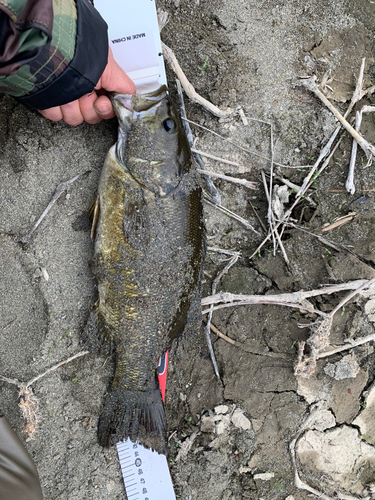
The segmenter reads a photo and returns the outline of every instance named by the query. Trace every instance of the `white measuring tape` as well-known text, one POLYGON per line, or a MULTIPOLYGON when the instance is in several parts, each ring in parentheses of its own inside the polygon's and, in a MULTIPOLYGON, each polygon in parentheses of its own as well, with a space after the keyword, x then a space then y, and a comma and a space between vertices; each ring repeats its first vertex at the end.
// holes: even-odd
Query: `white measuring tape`
POLYGON ((117 449, 121 468, 128 500, 176 500, 166 456, 145 448, 137 443, 133 443, 129 440, 117 444, 117 449))

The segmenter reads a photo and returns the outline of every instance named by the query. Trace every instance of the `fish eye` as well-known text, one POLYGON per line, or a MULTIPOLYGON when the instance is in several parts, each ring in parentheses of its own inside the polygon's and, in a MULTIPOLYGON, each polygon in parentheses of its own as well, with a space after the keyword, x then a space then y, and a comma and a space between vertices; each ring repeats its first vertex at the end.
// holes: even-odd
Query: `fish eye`
POLYGON ((175 122, 172 118, 168 118, 164 120, 162 124, 166 132, 170 133, 170 134, 174 133, 177 127, 175 122))

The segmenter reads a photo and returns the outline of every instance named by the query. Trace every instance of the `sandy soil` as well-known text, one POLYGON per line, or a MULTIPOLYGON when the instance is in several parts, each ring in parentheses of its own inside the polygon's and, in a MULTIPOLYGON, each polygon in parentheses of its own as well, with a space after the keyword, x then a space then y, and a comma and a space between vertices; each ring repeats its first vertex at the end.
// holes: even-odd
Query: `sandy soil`
MULTIPOLYGON (((375 439, 374 350, 372 342, 318 361, 316 373, 307 379, 293 375, 298 342, 307 339, 312 331, 298 325, 310 323, 317 318, 283 306, 253 305, 215 311, 212 323, 237 344, 212 336, 221 378, 216 379, 202 332, 197 332, 187 345, 172 346, 166 402, 170 434, 169 462, 177 496, 183 500, 235 500, 308 499, 311 494, 296 487, 289 445, 305 418, 320 405, 313 421, 297 443, 297 466, 303 481, 331 498, 370 498, 375 475, 375 439)), ((116 140, 116 122, 74 128, 49 122, 6 97, 0 97, 0 154, 2 181, 0 187, 0 374, 25 381, 80 350, 79 339, 95 295, 95 285, 89 267, 92 250, 87 209, 95 195, 100 170, 110 145, 116 140), (58 184, 83 173, 62 196, 26 247, 16 243, 20 236, 27 233, 48 204, 58 184)), ((368 1, 322 0, 246 1, 242 0, 202 1, 165 0, 158 5, 171 15, 162 35, 164 42, 172 48, 197 91, 223 109, 241 105, 247 117, 273 123, 275 161, 290 168, 277 168, 275 174, 301 186, 308 168, 318 156, 336 126, 333 116, 308 91, 297 85, 299 77, 332 70, 333 80, 327 94, 341 111, 345 110, 353 93, 362 57, 366 57, 365 88, 375 81, 374 26, 375 3, 368 1)), ((322 236, 321 227, 350 212, 357 213, 351 222, 324 234, 332 243, 344 245, 351 251, 337 250, 302 231, 289 227, 282 237, 291 264, 287 267, 279 250, 273 256, 272 245, 266 245, 254 258, 249 258, 266 234, 260 223, 267 224, 267 200, 262 185, 256 192, 215 179, 224 205, 249 221, 261 236, 207 205, 205 214, 209 246, 241 251, 241 257, 219 284, 219 291, 264 295, 315 289, 320 286, 374 277, 375 174, 360 151, 357 158, 354 196, 344 190, 352 142, 345 134, 327 169, 315 180, 314 206, 307 202, 294 209, 292 217, 308 231, 322 236)), ((37 382, 34 389, 39 403, 39 426, 34 440, 26 439, 17 403, 17 387, 0 384, 0 406, 32 456, 40 474, 46 500, 126 499, 115 449, 103 450, 96 442, 97 418, 112 371, 111 361, 92 357, 71 363, 37 382)), ((256 152, 253 156, 194 126, 198 149, 240 163, 239 168, 207 160, 210 170, 260 182, 260 170, 270 171, 270 126, 252 120, 246 127, 238 116, 227 123, 187 102, 188 117, 256 152)), ((374 333, 375 299, 369 291, 355 298, 336 314, 331 333, 332 346, 374 333)), ((203 297, 210 294, 211 281, 226 264, 225 255, 208 252, 203 297)), ((329 313, 344 296, 345 292, 308 299, 312 307, 329 313)), ((375 142, 375 125, 372 115, 365 115, 362 132, 369 141, 375 142)), ((175 95, 173 74, 169 73, 171 91, 175 95)), ((372 96, 360 104, 372 104, 372 96)))

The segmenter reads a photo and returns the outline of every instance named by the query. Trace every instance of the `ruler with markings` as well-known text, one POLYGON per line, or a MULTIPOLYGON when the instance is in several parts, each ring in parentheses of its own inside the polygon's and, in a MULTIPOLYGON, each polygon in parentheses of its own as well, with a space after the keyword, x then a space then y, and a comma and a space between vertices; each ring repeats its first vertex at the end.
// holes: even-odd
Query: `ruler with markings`
POLYGON ((117 449, 128 500, 176 500, 167 462, 166 456, 144 448, 137 443, 133 443, 129 440, 117 444, 117 449))

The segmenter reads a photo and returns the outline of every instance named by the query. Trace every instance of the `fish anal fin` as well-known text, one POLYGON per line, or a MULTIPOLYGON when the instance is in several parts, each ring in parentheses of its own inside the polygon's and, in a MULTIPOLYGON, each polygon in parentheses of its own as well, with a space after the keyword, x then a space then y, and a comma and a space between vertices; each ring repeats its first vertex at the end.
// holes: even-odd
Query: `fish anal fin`
POLYGON ((92 353, 98 354, 109 355, 113 349, 112 341, 109 336, 103 335, 103 329, 100 325, 101 322, 99 310, 99 298, 93 306, 90 312, 87 322, 83 331, 81 335, 81 343, 84 349, 86 349, 92 353))

